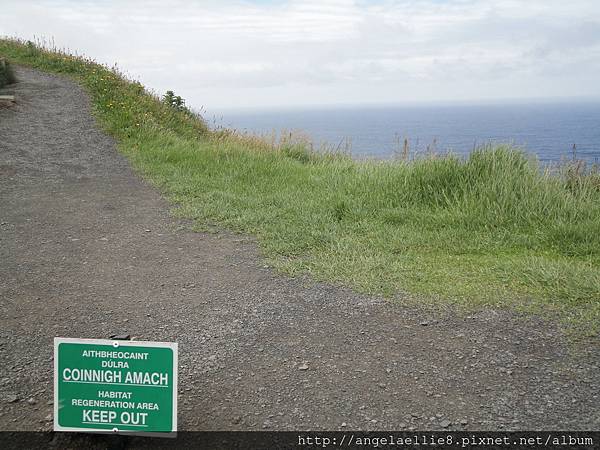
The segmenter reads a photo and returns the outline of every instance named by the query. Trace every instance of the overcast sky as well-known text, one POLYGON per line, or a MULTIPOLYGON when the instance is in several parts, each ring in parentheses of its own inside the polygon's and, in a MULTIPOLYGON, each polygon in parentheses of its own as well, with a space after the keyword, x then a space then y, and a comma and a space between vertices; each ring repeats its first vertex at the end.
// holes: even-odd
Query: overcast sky
POLYGON ((192 105, 214 113, 224 108, 351 104, 366 104, 560 97, 600 98, 600 0, 442 0, 354 1, 348 0, 268 1, 68 0, 56 1, 3 0, 0 9, 0 34, 30 39, 37 37, 53 38, 57 46, 82 53, 104 63, 116 63, 131 76, 159 92, 172 88, 192 105))

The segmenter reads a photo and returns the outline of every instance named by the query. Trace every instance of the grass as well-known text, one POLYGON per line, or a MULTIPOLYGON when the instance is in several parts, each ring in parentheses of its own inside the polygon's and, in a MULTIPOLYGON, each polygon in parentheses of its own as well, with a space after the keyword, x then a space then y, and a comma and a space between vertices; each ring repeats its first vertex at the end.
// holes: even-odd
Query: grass
POLYGON ((559 319, 575 336, 595 335, 600 326, 600 178, 580 163, 570 163, 554 174, 543 170, 520 150, 505 146, 477 149, 466 161, 453 156, 388 162, 354 161, 343 155, 315 153, 302 143, 287 138, 273 146, 253 136, 241 136, 230 130, 210 131, 202 119, 180 104, 173 107, 173 96, 166 102, 145 90, 139 82, 127 80, 115 70, 99 65, 92 60, 14 40, 0 40, 0 54, 19 64, 73 77, 89 91, 98 120, 118 140, 121 151, 128 156, 136 169, 160 188, 178 207, 179 215, 195 219, 199 229, 213 224, 257 236, 263 252, 270 263, 289 274, 309 274, 318 279, 342 283, 361 291, 399 298, 398 293, 412 293, 404 301, 459 305, 468 309, 490 306, 548 315, 559 319))
POLYGON ((10 65, 7 61, 0 58, 0 88, 12 83, 17 82, 13 71, 10 65))

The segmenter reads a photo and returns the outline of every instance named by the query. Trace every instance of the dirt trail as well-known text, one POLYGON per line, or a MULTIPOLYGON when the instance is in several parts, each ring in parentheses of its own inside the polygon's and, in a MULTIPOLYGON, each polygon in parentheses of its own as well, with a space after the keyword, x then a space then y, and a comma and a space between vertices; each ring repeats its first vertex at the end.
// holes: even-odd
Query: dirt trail
POLYGON ((169 216, 169 207, 156 190, 139 179, 116 149, 113 140, 97 129, 86 94, 69 80, 25 69, 17 69, 21 82, 9 89, 17 95, 18 105, 0 111, 0 430, 51 429, 52 349, 54 336, 101 338, 126 331, 139 340, 178 341, 180 346, 179 424, 184 430, 379 429, 600 429, 600 351, 597 342, 571 355, 557 330, 540 320, 487 310, 466 318, 448 311, 433 315, 302 278, 290 279, 265 268, 252 239, 223 232, 215 235, 190 232, 186 224, 169 216))

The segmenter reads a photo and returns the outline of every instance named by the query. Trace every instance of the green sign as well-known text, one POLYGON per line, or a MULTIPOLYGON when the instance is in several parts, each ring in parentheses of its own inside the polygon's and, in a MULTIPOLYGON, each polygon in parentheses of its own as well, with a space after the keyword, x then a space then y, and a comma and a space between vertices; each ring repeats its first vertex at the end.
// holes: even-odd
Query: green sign
POLYGON ((177 428, 177 343, 171 343, 109 340, 54 338, 54 431, 136 433, 175 433, 177 428))

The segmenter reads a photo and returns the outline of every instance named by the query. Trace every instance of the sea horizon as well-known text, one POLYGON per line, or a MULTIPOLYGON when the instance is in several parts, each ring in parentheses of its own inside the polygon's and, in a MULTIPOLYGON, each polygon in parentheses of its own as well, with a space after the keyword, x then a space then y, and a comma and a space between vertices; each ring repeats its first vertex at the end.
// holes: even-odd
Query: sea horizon
POLYGON ((483 100, 460 103, 452 102, 363 105, 329 105, 280 108, 276 107, 221 109, 218 114, 203 113, 211 128, 225 127, 246 133, 270 136, 292 132, 307 136, 315 149, 344 150, 356 158, 388 159, 403 151, 406 140, 411 155, 429 152, 467 155, 475 148, 488 144, 510 144, 536 155, 543 163, 575 158, 596 164, 600 158, 600 99, 536 98, 499 101, 483 100))

